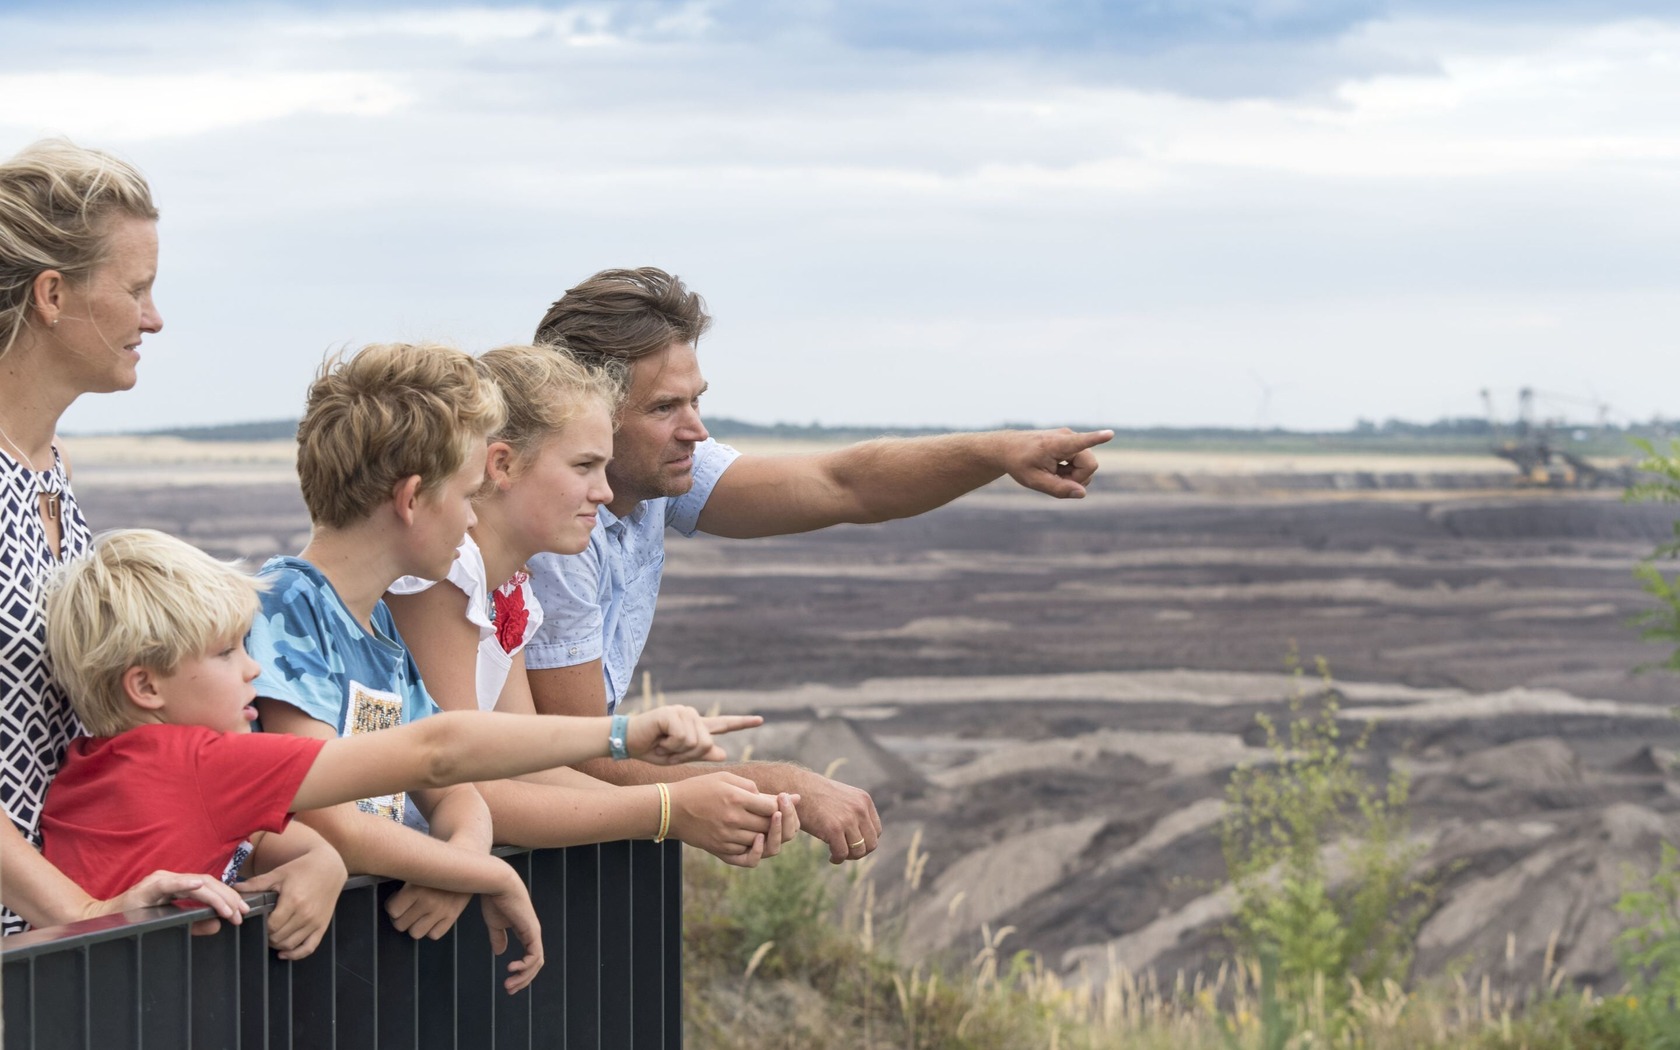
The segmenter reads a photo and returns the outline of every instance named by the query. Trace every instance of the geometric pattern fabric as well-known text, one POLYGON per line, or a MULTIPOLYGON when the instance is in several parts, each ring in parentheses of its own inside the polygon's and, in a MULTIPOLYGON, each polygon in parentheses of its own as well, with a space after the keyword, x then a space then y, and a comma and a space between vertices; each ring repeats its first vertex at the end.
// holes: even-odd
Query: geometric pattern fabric
MULTIPOLYGON (((48 785, 61 764, 68 741, 84 732, 62 691, 53 680, 46 653, 42 589, 55 566, 86 553, 92 537, 76 503, 55 446, 53 468, 38 472, 14 461, 0 448, 0 699, 4 702, 0 723, 0 803, 19 830, 38 847, 40 813, 48 785), (61 548, 57 555, 49 547, 40 508, 42 492, 58 495, 61 548)), ((5 934, 25 929, 22 920, 7 910, 0 910, 5 934)))

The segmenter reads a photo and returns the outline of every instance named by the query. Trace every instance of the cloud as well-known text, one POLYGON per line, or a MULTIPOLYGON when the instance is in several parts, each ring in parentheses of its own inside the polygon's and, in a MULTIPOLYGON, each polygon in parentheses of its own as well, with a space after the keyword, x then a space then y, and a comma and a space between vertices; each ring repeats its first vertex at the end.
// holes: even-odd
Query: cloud
POLYGON ((853 0, 798 8, 803 12, 818 11, 836 38, 853 44, 931 51, 975 50, 1016 51, 1023 49, 1136 53, 1189 42, 1297 39, 1336 36, 1380 13, 1385 5, 1378 0, 1125 0, 1092 3, 1087 0, 934 0, 910 6, 890 0, 853 0))
POLYGON ((412 101, 408 93, 384 75, 359 72, 249 72, 213 71, 179 74, 155 73, 107 74, 88 71, 68 71, 57 73, 0 74, 0 97, 7 98, 10 117, 0 117, 0 124, 45 129, 73 129, 81 136, 123 141, 198 135, 245 124, 313 114, 380 118, 396 112, 412 101))
POLYGON ((1301 426, 1475 409, 1479 386, 1595 387, 1627 414, 1649 416, 1666 385, 1649 381, 1664 332, 1678 325, 1680 136, 1669 101, 1680 93, 1680 26, 1672 19, 1596 15, 1583 4, 1201 4, 1103 5, 1086 41, 1060 39, 1082 7, 980 4, 973 25, 937 39, 854 32, 843 4, 756 5, 716 2, 550 6, 371 4, 354 10, 232 7, 107 15, 58 34, 24 16, 0 15, 0 36, 41 42, 7 64, 2 153, 45 130, 122 148, 150 174, 165 212, 159 300, 168 322, 135 393, 78 404, 70 429, 294 414, 311 369, 329 346, 395 338, 448 338, 475 348, 526 337, 544 306, 575 281, 606 265, 660 264, 689 278, 719 313, 705 356, 714 410, 756 419, 987 424, 1006 418, 1249 423, 1258 371, 1276 389, 1271 420, 1301 426), (1126 19, 1165 19, 1155 38, 1126 38, 1126 19))
POLYGON ((492 8, 484 7, 463 7, 438 11, 415 9, 391 12, 352 12, 287 24, 286 31, 297 38, 335 40, 366 38, 386 41, 412 37, 444 39, 472 47, 516 41, 542 40, 570 46, 608 46, 620 42, 611 8, 603 6, 583 6, 552 10, 535 7, 492 8))

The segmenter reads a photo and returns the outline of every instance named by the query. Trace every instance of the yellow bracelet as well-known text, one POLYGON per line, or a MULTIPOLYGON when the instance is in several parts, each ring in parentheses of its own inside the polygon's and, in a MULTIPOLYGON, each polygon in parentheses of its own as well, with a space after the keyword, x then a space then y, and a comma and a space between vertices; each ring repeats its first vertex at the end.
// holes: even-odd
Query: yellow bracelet
POLYGON ((656 786, 659 792, 661 807, 659 829, 653 840, 656 843, 662 843, 666 838, 669 830, 670 816, 670 797, 668 785, 660 781, 656 786))

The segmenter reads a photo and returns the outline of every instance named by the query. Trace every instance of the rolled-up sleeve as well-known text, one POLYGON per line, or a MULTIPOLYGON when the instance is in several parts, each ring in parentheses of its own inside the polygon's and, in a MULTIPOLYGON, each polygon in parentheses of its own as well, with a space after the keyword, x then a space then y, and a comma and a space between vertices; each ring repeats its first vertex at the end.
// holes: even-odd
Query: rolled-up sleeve
POLYGON ((709 439, 695 447, 692 485, 687 493, 667 500, 665 510, 665 524, 686 537, 692 537, 698 529, 698 519, 722 474, 740 455, 739 451, 730 446, 709 439))

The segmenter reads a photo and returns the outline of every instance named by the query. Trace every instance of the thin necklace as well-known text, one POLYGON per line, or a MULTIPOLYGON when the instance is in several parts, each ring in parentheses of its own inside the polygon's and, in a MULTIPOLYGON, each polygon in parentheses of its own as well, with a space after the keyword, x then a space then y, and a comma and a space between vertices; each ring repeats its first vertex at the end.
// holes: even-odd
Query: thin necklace
MULTIPOLYGON (((43 486, 39 490, 38 499, 45 499, 44 511, 49 520, 57 524, 60 517, 60 494, 43 486)), ((39 474, 44 473, 34 466, 33 461, 15 440, 11 439, 9 435, 4 429, 0 427, 0 437, 21 459, 23 463, 32 473, 39 474)))

